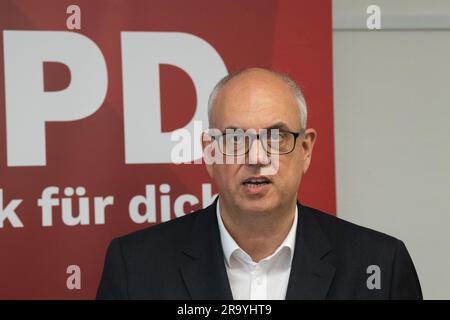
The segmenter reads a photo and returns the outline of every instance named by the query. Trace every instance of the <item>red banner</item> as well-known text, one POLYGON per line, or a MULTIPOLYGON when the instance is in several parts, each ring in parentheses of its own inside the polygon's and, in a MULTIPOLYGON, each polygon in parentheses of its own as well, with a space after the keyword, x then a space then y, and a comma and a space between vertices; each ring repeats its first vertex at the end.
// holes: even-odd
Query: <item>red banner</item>
MULTIPOLYGON (((206 120, 206 102, 210 91, 218 80, 227 73, 250 66, 259 66, 286 72, 296 80, 304 92, 309 109, 308 126, 317 129, 318 136, 311 167, 299 191, 300 202, 335 214, 335 188, 332 88, 331 1, 277 1, 273 0, 237 1, 220 0, 166 1, 4 1, 0 2, 0 183, 0 298, 56 298, 69 299, 94 298, 107 244, 114 237, 186 214, 209 204, 216 190, 202 164, 175 164, 170 162, 170 135, 175 129, 185 127, 194 130, 194 120, 206 120)), ((198 151, 193 144, 192 157, 198 151)))

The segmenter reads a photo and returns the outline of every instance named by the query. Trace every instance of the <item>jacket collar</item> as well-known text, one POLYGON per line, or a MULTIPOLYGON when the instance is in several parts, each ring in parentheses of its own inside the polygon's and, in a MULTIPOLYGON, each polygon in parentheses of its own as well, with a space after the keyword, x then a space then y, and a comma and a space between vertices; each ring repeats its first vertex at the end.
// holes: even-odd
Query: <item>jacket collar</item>
POLYGON ((199 212, 195 213, 197 216, 190 234, 185 244, 182 249, 181 272, 183 278, 186 286, 192 299, 199 300, 209 299, 224 300, 232 300, 233 298, 224 262, 223 251, 221 243, 216 214, 216 208, 218 197, 212 204, 199 212))
MULTIPOLYGON (((223 251, 220 236, 216 212, 218 197, 212 204, 196 214, 197 216, 190 234, 182 248, 182 256, 180 262, 180 270, 186 286, 192 299, 206 299, 229 300, 233 298, 225 266, 223 251)), ((298 214, 296 242, 287 292, 286 299, 325 299, 335 272, 335 267, 325 261, 325 257, 331 250, 331 246, 310 209, 297 202, 298 214)))
POLYGON ((328 292, 335 273, 335 267, 327 262, 326 258, 332 250, 332 248, 326 236, 323 232, 312 210, 297 203, 299 215, 296 243, 286 297, 286 299, 325 299, 328 292))

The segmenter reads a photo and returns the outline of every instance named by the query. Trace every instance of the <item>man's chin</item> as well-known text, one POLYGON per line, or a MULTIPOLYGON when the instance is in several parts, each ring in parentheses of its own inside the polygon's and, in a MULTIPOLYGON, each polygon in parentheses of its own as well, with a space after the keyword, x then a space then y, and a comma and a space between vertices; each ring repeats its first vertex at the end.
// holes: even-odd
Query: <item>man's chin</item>
POLYGON ((238 205, 241 209, 242 211, 247 212, 253 214, 261 214, 273 212, 278 206, 276 201, 273 199, 266 198, 262 197, 264 198, 253 198, 249 199, 247 198, 242 200, 238 205))

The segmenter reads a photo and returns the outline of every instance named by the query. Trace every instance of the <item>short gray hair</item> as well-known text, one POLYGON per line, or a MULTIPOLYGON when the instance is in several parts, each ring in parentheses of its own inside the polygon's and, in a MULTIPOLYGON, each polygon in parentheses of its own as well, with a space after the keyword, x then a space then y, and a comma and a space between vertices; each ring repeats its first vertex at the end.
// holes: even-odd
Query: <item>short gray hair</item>
MULTIPOLYGON (((273 70, 265 69, 261 69, 269 72, 285 82, 295 95, 297 103, 300 113, 300 121, 301 129, 306 129, 307 117, 307 107, 305 99, 303 94, 300 88, 297 84, 288 74, 279 72, 273 70)), ((212 122, 212 113, 213 105, 217 96, 220 91, 229 81, 238 76, 251 70, 255 68, 247 68, 229 74, 221 79, 216 85, 212 91, 209 97, 208 102, 208 114, 209 126, 212 122)))

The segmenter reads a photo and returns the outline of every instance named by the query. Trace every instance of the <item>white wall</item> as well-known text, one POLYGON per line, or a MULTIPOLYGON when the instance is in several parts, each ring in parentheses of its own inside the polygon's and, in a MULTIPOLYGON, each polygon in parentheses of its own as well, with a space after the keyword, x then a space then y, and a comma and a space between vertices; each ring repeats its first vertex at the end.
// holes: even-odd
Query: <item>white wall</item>
POLYGON ((350 221, 390 234, 404 241, 415 263, 426 299, 450 299, 450 1, 355 1, 333 0, 334 32, 333 39, 335 136, 338 216, 350 221), (378 4, 382 11, 382 31, 371 31, 365 29, 366 9, 369 4, 378 4))

